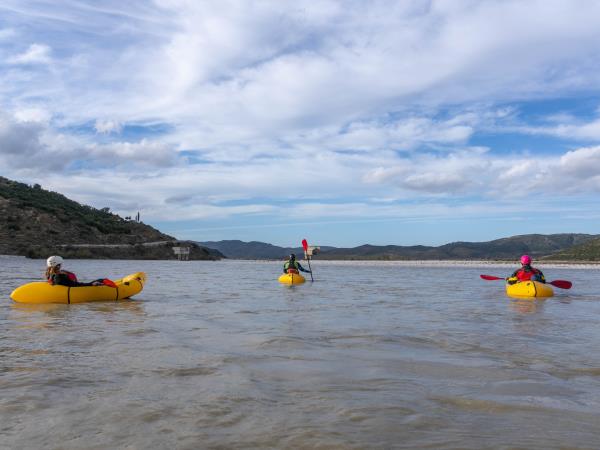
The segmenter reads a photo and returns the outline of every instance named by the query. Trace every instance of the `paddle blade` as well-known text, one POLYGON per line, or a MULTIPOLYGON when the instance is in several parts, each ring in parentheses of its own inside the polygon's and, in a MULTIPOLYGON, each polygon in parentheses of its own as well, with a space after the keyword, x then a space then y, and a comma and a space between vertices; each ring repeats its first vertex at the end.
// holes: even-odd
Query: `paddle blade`
POLYGON ((481 278, 485 280, 505 280, 505 278, 498 277, 494 276, 486 275, 480 275, 481 278))
POLYGON ((308 250, 308 244, 306 239, 303 239, 302 242, 302 246, 305 252, 308 250))
POLYGON ((549 282, 549 284, 562 289, 570 289, 572 286, 572 282, 564 280, 556 280, 549 282))
POLYGON ((102 279, 102 284, 113 288, 117 288, 117 286, 112 280, 108 279, 102 279))

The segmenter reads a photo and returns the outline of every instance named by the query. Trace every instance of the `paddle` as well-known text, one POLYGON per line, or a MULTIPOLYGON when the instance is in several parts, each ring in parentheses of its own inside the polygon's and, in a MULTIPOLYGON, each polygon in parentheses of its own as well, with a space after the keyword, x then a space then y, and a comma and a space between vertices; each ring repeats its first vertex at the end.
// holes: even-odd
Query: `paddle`
POLYGON ((302 241, 302 245, 308 262, 310 273, 311 278, 311 282, 314 282, 311 265, 310 264, 310 257, 308 254, 308 244, 306 239, 303 239, 302 241))
MULTIPOLYGON (((564 280, 554 280, 547 283, 549 284, 562 289, 570 289, 572 286, 572 282, 564 280)), ((505 278, 487 275, 480 275, 481 278, 485 280, 505 280, 505 278)))

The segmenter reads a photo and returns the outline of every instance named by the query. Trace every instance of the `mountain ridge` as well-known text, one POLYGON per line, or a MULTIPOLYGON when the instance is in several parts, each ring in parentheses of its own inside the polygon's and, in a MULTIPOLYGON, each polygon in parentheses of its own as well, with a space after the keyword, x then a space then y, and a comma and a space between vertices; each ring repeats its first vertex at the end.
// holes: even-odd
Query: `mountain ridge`
MULTIPOLYGON (((405 246, 389 245, 381 246, 366 244, 351 248, 322 247, 316 258, 326 260, 515 260, 522 254, 529 254, 536 259, 547 258, 574 246, 583 245, 587 242, 596 239, 600 239, 600 235, 595 235, 580 233, 562 233, 549 235, 537 234, 518 235, 484 242, 469 242, 459 241, 437 246, 429 246, 421 245, 405 246)), ((223 241, 203 241, 198 243, 204 246, 218 250, 228 258, 241 259, 281 259, 286 257, 290 252, 303 253, 302 247, 282 247, 256 241, 248 242, 236 240, 225 240, 223 241)))

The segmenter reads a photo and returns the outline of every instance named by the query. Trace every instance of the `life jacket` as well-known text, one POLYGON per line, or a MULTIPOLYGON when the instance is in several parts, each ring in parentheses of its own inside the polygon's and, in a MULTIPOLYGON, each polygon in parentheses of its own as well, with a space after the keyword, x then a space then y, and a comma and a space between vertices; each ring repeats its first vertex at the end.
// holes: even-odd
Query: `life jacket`
POLYGON ((76 275, 74 273, 66 271, 61 271, 66 274, 71 281, 78 282, 76 275))
MULTIPOLYGON (((77 282, 78 282, 77 278, 75 274, 71 272, 63 270, 61 270, 58 274, 66 275, 70 281, 77 282)), ((53 284, 53 278, 51 275, 47 280, 48 283, 53 284)))
POLYGON ((534 275, 538 275, 542 273, 539 270, 534 268, 530 266, 523 266, 520 270, 516 271, 513 276, 518 277, 516 278, 520 281, 529 281, 534 275))
POLYGON ((298 270, 298 264, 296 260, 292 261, 289 260, 284 263, 284 271, 287 273, 299 273, 298 270))

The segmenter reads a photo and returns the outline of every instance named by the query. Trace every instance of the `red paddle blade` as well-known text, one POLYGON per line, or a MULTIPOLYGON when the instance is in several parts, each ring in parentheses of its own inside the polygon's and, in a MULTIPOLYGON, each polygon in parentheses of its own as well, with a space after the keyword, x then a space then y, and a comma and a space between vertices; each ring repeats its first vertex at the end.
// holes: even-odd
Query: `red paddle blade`
POLYGON ((549 284, 562 289, 570 289, 572 286, 572 282, 564 280, 556 280, 549 282, 549 284))
POLYGON ((486 275, 480 275, 481 278, 485 280, 505 280, 505 278, 498 277, 494 276, 486 275))
POLYGON ((108 279, 103 279, 102 281, 104 285, 114 288, 117 288, 117 286, 112 280, 108 279))
POLYGON ((302 246, 305 252, 306 251, 308 250, 308 244, 306 239, 303 239, 302 242, 302 246))

